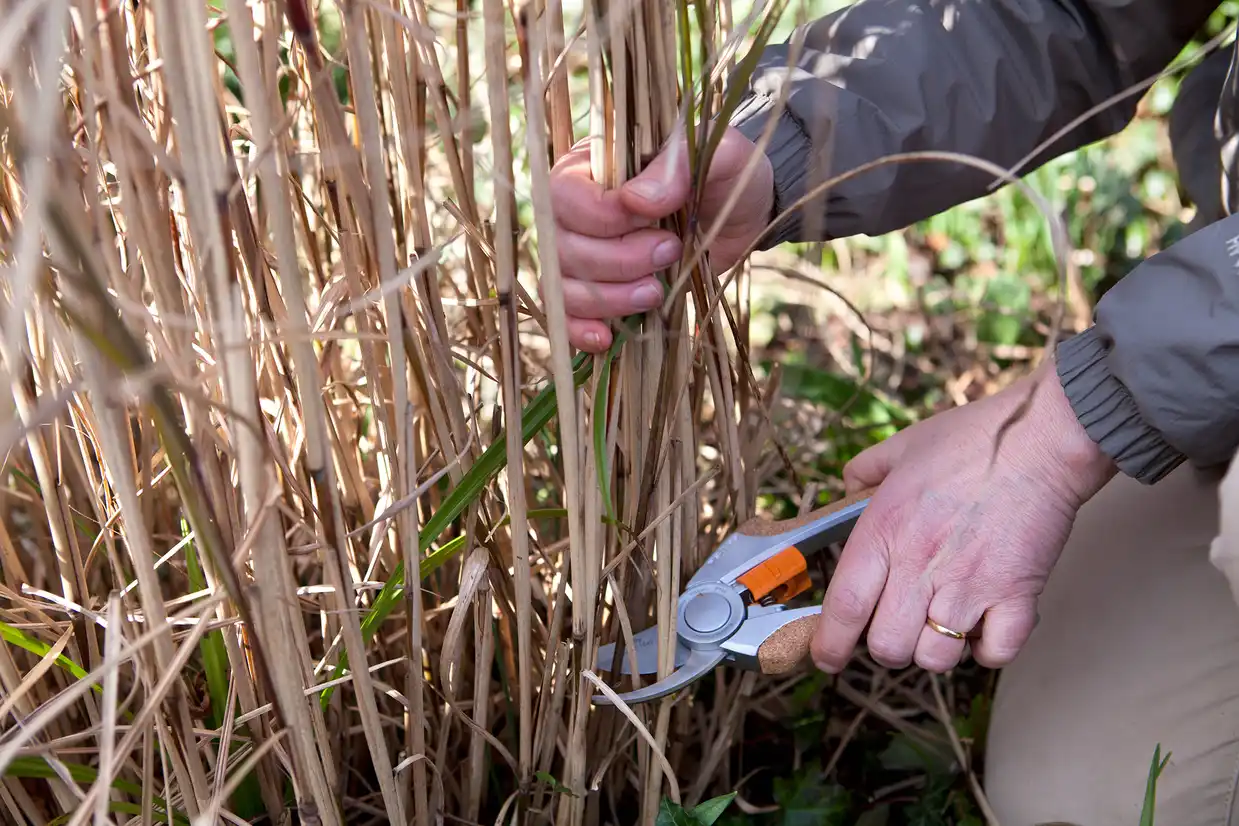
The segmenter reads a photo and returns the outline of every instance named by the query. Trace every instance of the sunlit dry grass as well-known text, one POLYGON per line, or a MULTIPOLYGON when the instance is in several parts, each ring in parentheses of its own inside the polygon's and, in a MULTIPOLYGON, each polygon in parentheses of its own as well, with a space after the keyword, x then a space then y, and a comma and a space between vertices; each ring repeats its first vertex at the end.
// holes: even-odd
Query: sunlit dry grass
MULTIPOLYGON (((749 714, 777 718, 803 674, 769 678, 721 669, 690 702, 683 694, 623 712, 590 704, 599 679, 623 691, 636 683, 592 670, 598 645, 659 623, 664 674, 669 673, 678 589, 728 530, 756 513, 757 492, 771 476, 797 477, 772 418, 779 377, 758 378, 749 359, 750 280, 745 268, 714 273, 701 255, 711 228, 690 237, 663 311, 627 320, 612 352, 593 359, 572 352, 566 339, 549 199, 549 168, 579 139, 591 136, 595 174, 609 186, 631 178, 677 128, 690 128, 692 158, 709 151, 729 72, 771 33, 762 19, 715 2, 503 2, 216 0, 206 3, 10 0, 0 5, 0 372, 0 468, 0 820, 16 823, 653 823, 664 798, 690 806, 743 781, 729 753, 749 714)), ((865 689, 841 680, 834 688, 856 709, 839 726, 827 774, 866 716, 966 756, 963 742, 909 723, 892 698, 949 721, 950 687, 862 664, 865 689)), ((1063 230, 1051 222, 1055 252, 1066 262, 1063 230)), ((756 4, 775 20, 795 3, 756 4)), ((696 224, 685 211, 670 223, 683 233, 696 224)), ((903 162, 960 161, 932 152, 903 162)))
MULTIPOLYGON (((663 797, 699 801, 724 769, 682 738, 701 712, 669 699, 635 711, 642 726, 590 704, 595 646, 660 620, 669 641, 681 573, 701 562, 722 529, 753 513, 756 458, 770 447, 761 385, 733 359, 746 348, 733 314, 745 312, 742 293, 717 301, 715 278, 698 263, 667 275, 683 285, 664 313, 631 320, 625 344, 598 361, 573 356, 565 337, 547 200, 549 167, 579 137, 595 135, 597 168, 611 185, 630 175, 708 97, 717 112, 722 74, 694 79, 731 34, 728 8, 649 2, 566 15, 557 3, 343 3, 99 4, 10 2, 3 24, 4 377, 14 401, 2 435, 11 494, 4 499, 1 677, 4 689, 0 808, 17 822, 105 822, 115 816, 211 822, 296 817, 303 823, 420 822, 513 816, 517 821, 597 822, 599 805, 649 822, 663 797), (573 96, 590 99, 584 127, 574 122, 573 96), (679 40, 707 51, 681 65, 679 40)), ((715 702, 723 710, 754 685, 724 675, 715 702)), ((702 741, 725 744, 735 717, 708 724, 702 741)))

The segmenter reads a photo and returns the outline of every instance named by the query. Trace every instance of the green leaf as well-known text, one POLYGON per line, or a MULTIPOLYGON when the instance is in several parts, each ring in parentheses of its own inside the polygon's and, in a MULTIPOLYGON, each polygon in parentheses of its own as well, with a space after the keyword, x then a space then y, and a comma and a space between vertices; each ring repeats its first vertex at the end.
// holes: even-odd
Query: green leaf
POLYGON ((976 743, 984 743, 986 740, 991 710, 991 701, 989 696, 983 693, 975 695, 970 704, 969 713, 965 716, 955 718, 955 726, 957 734, 962 738, 972 740, 976 743))
POLYGON ((594 451, 596 456, 598 480, 606 515, 612 521, 616 520, 615 512, 610 489, 610 466, 606 452, 606 434, 607 430, 610 375, 612 361, 621 344, 621 340, 617 339, 605 355, 600 358, 601 363, 592 418, 593 424, 594 451))
POLYGON ((878 758, 883 768, 893 771, 912 771, 925 772, 932 775, 942 775, 951 773, 954 763, 954 755, 946 744, 936 747, 912 738, 902 733, 895 733, 888 746, 878 758))
MULTIPOLYGON (((142 806, 136 803, 111 801, 106 806, 107 812, 131 815, 142 815, 142 806)), ((47 822, 47 826, 63 826, 71 821, 75 813, 71 812, 56 817, 47 822)), ((153 816, 160 822, 167 822, 166 816, 161 812, 152 812, 153 816)), ((182 821, 178 819, 178 823, 185 822, 189 821, 182 821)))
POLYGON ((1023 322, 1014 316, 994 312, 984 314, 978 323, 977 327, 979 339, 989 343, 1010 346, 1018 344, 1024 327, 1023 322))
POLYGON ((950 799, 952 779, 944 775, 930 775, 917 800, 902 809, 903 822, 910 826, 955 826, 956 821, 949 817, 948 806, 950 799))
POLYGON ((736 791, 731 793, 710 799, 689 810, 665 797, 661 800, 659 812, 656 821, 656 826, 712 826, 723 814, 737 795, 736 791))
POLYGON ((736 791, 699 803, 692 811, 692 815, 700 826, 712 826, 722 815, 737 795, 736 791))
POLYGON ((774 781, 774 798, 783 810, 782 826, 852 826, 850 815, 852 802, 848 791, 837 784, 825 782, 820 763, 816 760, 805 763, 793 778, 779 778, 774 781))
MULTIPOLYGON (((45 759, 40 757, 18 757, 13 760, 5 770, 4 776, 26 779, 48 779, 59 776, 45 759)), ((98 780, 98 772, 94 768, 84 765, 59 761, 75 782, 82 785, 91 785, 98 780)), ((112 788, 130 796, 140 798, 142 794, 142 787, 132 782, 117 778, 111 782, 112 788)), ((169 823, 167 802, 162 798, 152 795, 153 813, 160 822, 169 823)), ((189 826, 190 822, 188 817, 178 810, 172 810, 171 822, 179 826, 189 826)), ((134 809, 118 808, 112 810, 128 814, 141 814, 140 806, 134 809)), ((118 807, 127 807, 134 804, 114 803, 118 807)))
MULTIPOLYGON (((39 657, 44 657, 51 651, 52 647, 28 635, 24 631, 0 621, 0 638, 39 657)), ((57 655, 55 662, 79 680, 86 678, 87 673, 81 666, 65 655, 57 655)), ((102 687, 95 683, 92 688, 98 693, 102 693, 102 687)))
POLYGON ((661 802, 658 814, 654 826, 698 826, 692 814, 679 805, 664 797, 661 802))
POLYGON ((1160 756, 1160 742, 1155 748, 1147 779, 1145 796, 1140 818, 1140 826, 1153 826, 1156 804, 1156 792, 1157 782, 1172 754, 1168 752, 1163 760, 1160 756))
MULTIPOLYGON (((210 728, 219 728, 223 719, 223 711, 227 703, 229 681, 227 656, 221 630, 209 632, 203 636, 199 646, 211 704, 210 712, 207 721, 210 728)), ((185 544, 186 571, 192 592, 202 592, 208 587, 193 541, 185 544)), ((182 519, 182 536, 189 535, 190 527, 186 521, 182 519)))
MULTIPOLYGON (((427 522, 419 536, 419 552, 424 554, 447 528, 468 506, 479 498, 485 489, 506 465, 506 434, 498 437, 477 459, 427 522)), ((362 622, 363 639, 369 643, 383 622, 398 605, 403 593, 404 565, 399 561, 362 622)), ((522 412, 522 440, 525 445, 547 425, 557 410, 554 383, 549 383, 522 412)), ((463 539, 449 548, 445 546, 419 562, 419 580, 425 579, 464 547, 463 539)), ((574 385, 579 388, 592 372, 593 360, 583 353, 574 358, 574 385)), ((341 650, 339 661, 333 671, 333 679, 339 678, 347 666, 347 653, 341 650)), ((321 693, 321 705, 326 708, 334 691, 332 686, 321 693)))
MULTIPOLYGON (((748 82, 765 50, 767 44, 783 16, 788 0, 778 0, 766 11, 750 45, 749 50, 730 74, 727 91, 719 111, 714 119, 717 126, 710 132, 701 157, 695 159, 693 168, 695 175, 699 176, 702 170, 708 170, 716 150, 724 135, 726 125, 748 90, 748 82)), ((696 141, 689 134, 690 147, 694 146, 696 141)), ((693 125, 690 117, 688 127, 693 125)))
POLYGON ((536 778, 546 784, 554 793, 564 795, 571 797, 579 796, 569 788, 560 783, 554 776, 545 771, 540 770, 535 772, 536 778))
MULTIPOLYGON (((823 405, 835 410, 846 407, 848 418, 863 427, 892 424, 901 426, 911 423, 915 418, 913 411, 895 400, 881 396, 871 388, 862 387, 853 380, 804 363, 803 358, 789 357, 781 362, 782 378, 782 391, 787 397, 823 405)), ((766 361, 763 365, 768 370, 772 365, 766 361)))
MULTIPOLYGON (((230 668, 222 630, 206 632, 200 641, 199 648, 210 700, 210 708, 206 720, 209 728, 218 729, 222 727, 227 703, 230 680, 230 668)), ((238 786, 230 801, 235 813, 243 817, 252 818, 259 816, 265 809, 256 773, 250 771, 238 786)), ((201 592, 207 588, 207 583, 194 542, 190 541, 185 544, 186 568, 187 576, 192 591, 201 592)), ((191 529, 187 520, 181 519, 182 537, 189 536, 191 529)))

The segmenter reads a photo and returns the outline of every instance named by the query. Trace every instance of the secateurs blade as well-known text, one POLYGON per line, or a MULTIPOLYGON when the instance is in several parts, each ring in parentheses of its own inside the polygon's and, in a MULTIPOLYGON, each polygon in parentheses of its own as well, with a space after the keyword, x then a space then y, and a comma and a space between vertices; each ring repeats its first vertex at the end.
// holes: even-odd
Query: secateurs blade
MULTIPOLYGON (((801 517, 777 522, 754 518, 740 525, 714 552, 688 582, 677 603, 675 671, 660 681, 617 696, 629 705, 665 697, 688 686, 725 662, 771 675, 789 672, 807 655, 821 605, 790 609, 786 603, 811 587, 806 557, 847 539, 869 501, 873 490, 864 490, 801 517)), ((630 675, 633 659, 639 674, 657 674, 659 629, 655 625, 634 635, 632 650, 622 659, 621 674, 630 675)), ((595 664, 602 671, 613 667, 615 643, 600 646, 595 664)), ((604 695, 596 695, 593 702, 600 705, 612 702, 604 695)))

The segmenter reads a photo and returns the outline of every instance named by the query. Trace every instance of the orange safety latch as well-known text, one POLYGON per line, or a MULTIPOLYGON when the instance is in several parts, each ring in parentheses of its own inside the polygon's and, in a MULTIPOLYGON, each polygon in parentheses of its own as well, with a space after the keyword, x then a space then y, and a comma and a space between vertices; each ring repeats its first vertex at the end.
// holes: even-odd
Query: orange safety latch
POLYGON ((811 587, 811 582, 807 572, 807 561, 801 552, 795 547, 791 546, 739 576, 737 580, 748 589, 754 602, 762 601, 767 595, 774 594, 774 601, 784 603, 811 587))

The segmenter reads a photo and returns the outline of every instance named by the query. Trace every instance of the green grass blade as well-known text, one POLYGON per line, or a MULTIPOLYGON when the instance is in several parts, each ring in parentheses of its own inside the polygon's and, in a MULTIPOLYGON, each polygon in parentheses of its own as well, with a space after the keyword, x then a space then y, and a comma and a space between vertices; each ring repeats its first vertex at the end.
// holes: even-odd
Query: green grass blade
POLYGON ((622 341, 616 340, 606 354, 602 356, 593 413, 593 429, 594 449, 597 460, 598 481, 607 518, 615 523, 616 517, 610 487, 610 466, 606 451, 606 439, 610 394, 609 390, 611 366, 622 341))
POLYGON ((1160 757, 1160 744, 1156 745, 1147 780, 1143 807, 1140 818, 1140 826, 1153 826, 1156 803, 1156 790, 1157 782, 1171 756, 1169 751, 1164 758, 1160 757))
MULTIPOLYGON (((200 643, 200 649, 211 705, 210 712, 207 719, 210 728, 218 728, 222 724, 223 714, 227 701, 229 683, 227 655, 221 631, 215 630, 204 635, 200 643)), ((206 578, 197 555, 193 542, 186 542, 185 549, 187 575, 191 589, 197 592, 207 589, 206 578)), ((182 536, 189 536, 189 524, 182 520, 182 536)))
MULTIPOLYGON (((222 631, 216 630, 204 635, 199 645, 210 701, 210 708, 206 720, 209 728, 218 729, 222 727, 229 689, 229 664, 222 631)), ((239 784, 230 801, 235 813, 243 817, 255 817, 263 813, 264 807, 256 774, 251 772, 239 784)), ((185 544, 187 575, 192 591, 203 591, 207 586, 205 575, 192 541, 185 544)), ((190 529, 189 524, 182 519, 182 536, 188 536, 190 529)))
MULTIPOLYGON (((424 580, 449 560, 462 550, 466 537, 462 535, 450 540, 426 556, 419 565, 420 577, 424 580)), ((567 510, 563 508, 547 508, 545 509, 528 509, 527 514, 528 519, 532 520, 542 518, 566 518, 567 510)), ((503 527, 510 523, 510 517, 505 515, 497 527, 503 527)))
MULTIPOLYGON (((0 621, 0 638, 39 657, 44 657, 52 650, 50 646, 30 636, 19 629, 0 621)), ((88 674, 81 666, 65 655, 61 654, 56 657, 56 663, 79 680, 84 679, 88 674)), ((92 687, 98 693, 102 693, 102 688, 97 683, 92 687)))
MULTIPOLYGON (((479 457, 427 522, 419 536, 419 552, 424 554, 453 521, 481 496, 485 489, 506 465, 506 435, 500 435, 479 457)), ((379 627, 399 603, 403 592, 404 562, 398 562, 386 583, 376 596, 374 602, 362 623, 363 638, 368 643, 379 627)), ((549 383, 522 412, 522 440, 525 445, 547 425, 556 412, 555 388, 549 383)), ((463 548, 463 540, 454 544, 449 543, 419 563, 419 578, 424 579, 463 548)), ((592 359, 583 353, 577 356, 573 364, 575 386, 579 388, 592 372, 592 359)), ((331 678, 339 678, 347 666, 347 655, 342 651, 339 659, 331 678)), ((321 704, 326 707, 333 692, 333 687, 322 691, 321 704)))
MULTIPOLYGON (((138 816, 142 814, 142 805, 133 803, 112 801, 107 803, 107 812, 138 816)), ((47 826, 63 826, 71 821, 74 813, 60 815, 47 822, 47 826)), ((167 815, 160 811, 153 811, 152 815, 155 822, 168 823, 167 815)), ((188 820, 177 819, 176 823, 189 824, 188 820)))
MULTIPOLYGON (((19 757, 14 759, 4 772, 5 776, 26 779, 49 779, 59 776, 45 759, 40 757, 19 757)), ((60 761, 75 783, 89 786, 98 780, 98 772, 93 768, 85 765, 60 761)), ((118 778, 112 781, 111 787, 125 794, 140 798, 142 794, 142 787, 135 783, 118 778)), ((169 823, 167 802, 162 798, 152 795, 155 816, 160 822, 169 823)), ((171 815, 171 822, 180 826, 190 826, 189 818, 178 810, 172 810, 171 815)), ((128 814, 141 814, 141 807, 135 805, 134 809, 113 809, 128 814)), ((127 806, 135 804, 113 804, 120 806, 127 806)), ((64 823, 72 815, 66 815, 64 823)))
POLYGON ((728 79, 728 88, 719 111, 715 117, 716 126, 711 130, 698 165, 693 168, 696 174, 701 175, 707 170, 714 154, 724 134, 726 125, 742 99, 748 92, 748 83, 785 10, 788 0, 775 0, 771 8, 764 16, 749 50, 741 60, 728 79))
MULTIPOLYGON (((681 55, 681 71, 683 75, 683 87, 691 95, 695 85, 693 78, 693 56, 691 30, 688 14, 688 0, 680 0, 677 4, 677 21, 679 25, 682 40, 681 55)), ((689 151, 689 163, 690 169, 695 169, 696 131, 695 119, 690 112, 685 119, 685 134, 689 151)))

